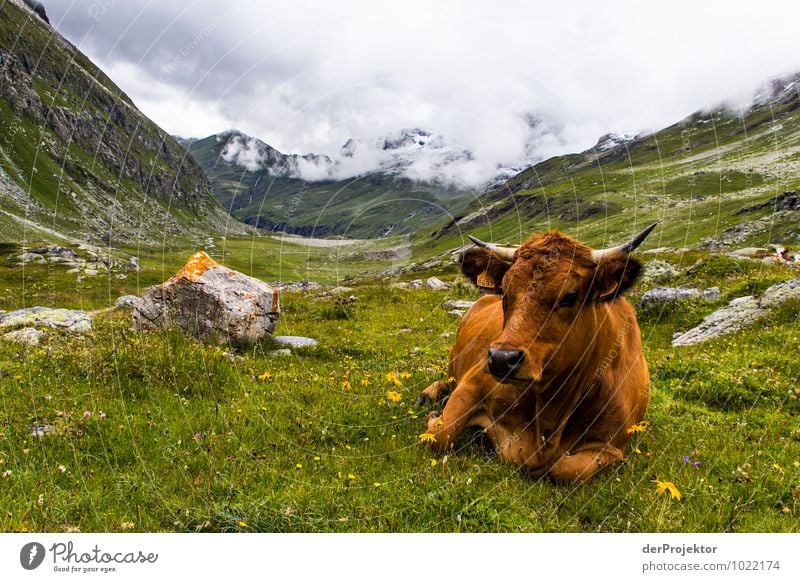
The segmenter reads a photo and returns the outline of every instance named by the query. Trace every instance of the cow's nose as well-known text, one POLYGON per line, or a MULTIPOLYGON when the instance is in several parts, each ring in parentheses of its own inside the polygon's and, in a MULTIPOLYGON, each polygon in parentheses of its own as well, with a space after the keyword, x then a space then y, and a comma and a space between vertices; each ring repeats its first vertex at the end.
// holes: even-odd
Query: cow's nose
POLYGON ((503 378, 509 376, 513 376, 514 372, 519 368, 523 361, 524 357, 524 353, 519 350, 508 350, 489 348, 488 353, 488 367, 490 372, 495 376, 499 378, 503 378))

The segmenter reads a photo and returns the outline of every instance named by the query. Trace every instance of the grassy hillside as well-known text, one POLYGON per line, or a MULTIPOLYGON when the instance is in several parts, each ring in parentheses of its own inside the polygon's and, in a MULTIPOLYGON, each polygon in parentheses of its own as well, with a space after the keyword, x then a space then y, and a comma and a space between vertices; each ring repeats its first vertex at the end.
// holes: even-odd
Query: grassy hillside
POLYGON ((503 187, 487 193, 435 232, 433 241, 422 235, 416 239, 430 250, 451 247, 453 240, 467 232, 488 240, 518 244, 531 232, 557 228, 599 247, 625 238, 639 227, 657 221, 662 226, 646 243, 651 247, 711 247, 796 241, 800 233, 796 212, 783 212, 768 203, 776 196, 800 186, 800 93, 787 79, 786 88, 740 115, 721 108, 712 112, 698 112, 665 129, 604 151, 595 150, 553 158, 527 169, 508 181, 503 187))

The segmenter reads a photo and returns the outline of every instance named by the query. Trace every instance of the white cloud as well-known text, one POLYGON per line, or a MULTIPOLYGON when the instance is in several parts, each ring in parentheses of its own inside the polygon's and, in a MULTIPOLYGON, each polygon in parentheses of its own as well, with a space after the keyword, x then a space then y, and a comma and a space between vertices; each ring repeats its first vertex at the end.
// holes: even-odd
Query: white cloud
POLYGON ((748 102, 757 86, 772 76, 800 69, 800 35, 795 34, 800 8, 791 2, 729 3, 724 4, 619 2, 583 3, 514 1, 495 6, 478 1, 336 2, 272 2, 236 0, 222 4, 213 0, 168 3, 128 0, 113 5, 95 22, 89 11, 96 0, 47 5, 52 23, 101 64, 148 115, 170 132, 201 137, 234 126, 286 152, 334 154, 349 137, 367 139, 406 127, 421 127, 445 137, 490 167, 524 163, 530 154, 537 158, 590 147, 602 133, 652 131, 670 124, 697 109, 713 107, 721 101, 748 102), (525 116, 533 112, 551 128, 534 141, 525 116))

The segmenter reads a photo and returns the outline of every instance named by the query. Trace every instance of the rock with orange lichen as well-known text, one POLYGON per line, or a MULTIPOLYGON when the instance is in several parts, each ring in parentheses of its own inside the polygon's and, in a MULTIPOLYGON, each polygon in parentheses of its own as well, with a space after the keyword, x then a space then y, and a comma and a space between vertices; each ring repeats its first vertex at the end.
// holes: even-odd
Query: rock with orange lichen
POLYGON ((240 345, 252 344, 272 333, 279 318, 278 291, 261 281, 220 265, 205 253, 201 251, 192 256, 180 271, 164 283, 150 288, 136 304, 133 314, 134 329, 141 330, 174 328, 203 341, 214 341, 240 345))

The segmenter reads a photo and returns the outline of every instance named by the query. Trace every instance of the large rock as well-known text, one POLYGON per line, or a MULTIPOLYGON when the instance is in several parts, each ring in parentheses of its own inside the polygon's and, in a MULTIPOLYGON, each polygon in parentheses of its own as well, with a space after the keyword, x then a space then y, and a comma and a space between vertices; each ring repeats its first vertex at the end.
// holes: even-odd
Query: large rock
POLYGON ((136 304, 133 314, 134 329, 148 330, 174 327, 193 337, 205 341, 218 341, 237 345, 254 343, 273 332, 279 317, 278 292, 266 283, 220 265, 201 251, 191 257, 182 269, 168 281, 150 288, 136 304))
POLYGON ((769 313, 769 310, 791 299, 800 299, 800 279, 794 279, 775 284, 766 290, 760 299, 750 296, 741 297, 733 300, 726 306, 716 311, 707 317, 696 327, 675 337, 672 342, 672 346, 687 346, 717 338, 737 331, 752 324, 757 320, 769 313))
POLYGON ((657 287, 643 294, 638 303, 639 307, 643 309, 651 309, 663 306, 670 303, 687 299, 691 299, 702 298, 708 301, 714 301, 720 298, 721 294, 717 287, 712 287, 702 291, 696 288, 680 287, 657 287))
POLYGON ((91 330, 92 324, 92 318, 87 312, 80 310, 58 309, 39 306, 10 312, 0 315, 0 329, 13 329, 29 327, 36 328, 45 327, 79 333, 91 330))
POLYGON ((26 327, 3 334, 1 337, 6 340, 25 345, 32 346, 38 346, 42 338, 46 336, 45 332, 30 327, 26 327))

